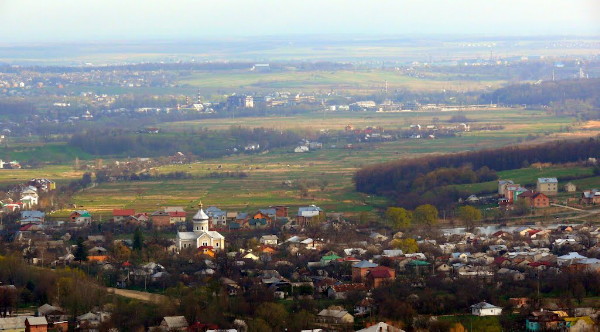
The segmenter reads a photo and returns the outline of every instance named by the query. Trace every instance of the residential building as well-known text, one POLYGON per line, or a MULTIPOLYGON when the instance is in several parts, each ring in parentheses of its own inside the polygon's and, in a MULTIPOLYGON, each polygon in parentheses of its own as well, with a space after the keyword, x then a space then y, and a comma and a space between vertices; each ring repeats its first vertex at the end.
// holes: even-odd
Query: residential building
POLYGON ((526 331, 539 331, 558 330, 562 330, 566 327, 566 323, 564 319, 557 313, 549 311, 543 309, 541 310, 532 312, 530 316, 526 320, 526 331))
POLYGON ((77 225, 87 225, 91 224, 92 218, 91 214, 86 210, 76 210, 71 213, 69 218, 71 222, 75 223, 77 225))
POLYGON ((568 183, 564 185, 564 191, 567 192, 576 192, 577 188, 576 185, 571 182, 568 182, 568 183))
POLYGON ((384 322, 378 322, 378 323, 357 331, 355 332, 403 332, 405 331, 401 329, 388 324, 384 322))
POLYGON ((314 205, 309 205, 311 206, 304 207, 300 207, 298 211, 297 219, 297 223, 302 225, 310 223, 316 218, 323 218, 325 215, 324 211, 320 208, 314 205))
POLYGON ((275 247, 278 243, 278 239, 277 235, 263 235, 259 240, 261 244, 266 245, 275 245, 275 247))
POLYGON ((506 189, 507 185, 511 185, 515 183, 511 180, 498 180, 498 196, 501 197, 505 197, 506 193, 506 189))
POLYGON ((25 323, 25 331, 28 332, 44 332, 48 331, 48 323, 45 317, 33 317, 31 316, 26 318, 25 323))
POLYGON ((350 324, 354 323, 354 317, 345 310, 340 307, 332 306, 327 309, 324 309, 319 312, 317 316, 317 321, 321 323, 338 325, 341 324, 350 324))
POLYGON ((395 279, 395 270, 391 268, 384 266, 378 266, 369 269, 366 276, 367 284, 370 288, 377 288, 381 286, 386 283, 391 282, 395 279))
POLYGON ((45 219, 45 213, 40 211, 33 210, 23 211, 22 210, 21 215, 20 221, 22 224, 29 223, 44 223, 45 219))
POLYGON ((183 207, 166 207, 165 206, 164 211, 169 214, 169 220, 170 224, 180 223, 184 223, 186 220, 186 213, 183 207))
POLYGON ((287 218, 288 216, 288 207, 279 205, 280 206, 273 206, 269 207, 275 209, 275 213, 277 218, 287 218))
POLYGON ((599 204, 600 202, 600 191, 596 189, 591 190, 584 191, 583 190, 582 195, 580 200, 582 204, 599 204))
POLYGON ((352 280, 355 282, 360 282, 364 281, 369 271, 369 269, 374 268, 378 266, 379 265, 365 260, 352 265, 352 280))
POLYGON ((548 196, 539 192, 527 191, 517 196, 520 198, 518 199, 523 199, 527 200, 528 204, 532 207, 538 208, 542 208, 549 207, 550 203, 548 196))
POLYGON ((543 193, 547 195, 556 195, 558 191, 558 182, 557 178, 553 177, 554 178, 538 178, 537 183, 536 191, 543 193))
POLYGON ((471 311, 473 315, 478 316, 497 316, 501 314, 502 310, 502 308, 493 305, 486 302, 481 302, 471 306, 471 311))
POLYGON ((518 184, 510 184, 506 186, 505 194, 505 198, 508 199, 509 204, 511 204, 517 201, 519 195, 529 190, 523 187, 518 184))
POLYGON ((130 218, 130 217, 135 215, 135 210, 133 209, 114 209, 113 212, 113 220, 116 222, 120 222, 125 221, 130 218))
POLYGON ((25 320, 29 317, 27 316, 16 316, 14 317, 6 317, 0 318, 0 331, 19 332, 25 332, 26 327, 25 322, 25 320))
POLYGON ((211 206, 206 209, 205 213, 209 216, 209 223, 213 226, 219 227, 223 227, 227 225, 227 213, 224 211, 214 206, 211 206))
POLYGON ((159 210, 152 213, 151 216, 152 223, 154 227, 167 227, 171 225, 171 215, 163 210, 159 210))
POLYGON ((163 331, 187 331, 189 326, 187 321, 184 316, 171 316, 169 317, 164 317, 160 325, 160 329, 163 331))

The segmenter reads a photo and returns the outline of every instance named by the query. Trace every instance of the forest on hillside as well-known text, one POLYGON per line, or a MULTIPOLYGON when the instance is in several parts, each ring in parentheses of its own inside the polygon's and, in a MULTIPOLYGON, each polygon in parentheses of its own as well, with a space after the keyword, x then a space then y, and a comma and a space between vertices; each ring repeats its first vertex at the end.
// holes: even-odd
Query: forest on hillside
POLYGON ((533 84, 520 84, 512 85, 498 89, 490 93, 485 93, 480 96, 480 102, 485 103, 491 101, 506 105, 527 105, 544 106, 557 115, 577 116, 583 119, 596 119, 600 118, 600 79, 596 78, 594 79, 562 80, 558 81, 549 81, 533 84))
POLYGON ((384 195, 395 199, 404 206, 411 207, 421 204, 432 204, 443 205, 455 202, 457 198, 465 194, 443 188, 448 185, 489 181, 497 178, 495 171, 518 169, 537 162, 548 163, 563 163, 581 161, 600 156, 600 138, 582 140, 556 141, 537 145, 515 146, 426 157, 407 160, 402 160, 367 166, 356 172, 354 179, 357 191, 372 194, 384 195))

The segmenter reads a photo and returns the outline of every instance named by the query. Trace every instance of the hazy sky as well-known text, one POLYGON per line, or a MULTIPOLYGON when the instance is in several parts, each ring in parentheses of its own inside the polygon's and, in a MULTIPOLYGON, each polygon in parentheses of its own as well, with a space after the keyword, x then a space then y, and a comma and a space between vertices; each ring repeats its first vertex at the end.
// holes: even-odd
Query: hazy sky
POLYGON ((338 33, 357 34, 478 34, 501 35, 548 35, 565 34, 600 35, 600 0, 210 0, 0 0, 0 42, 12 42, 124 40, 169 39, 199 39, 208 37, 338 33))

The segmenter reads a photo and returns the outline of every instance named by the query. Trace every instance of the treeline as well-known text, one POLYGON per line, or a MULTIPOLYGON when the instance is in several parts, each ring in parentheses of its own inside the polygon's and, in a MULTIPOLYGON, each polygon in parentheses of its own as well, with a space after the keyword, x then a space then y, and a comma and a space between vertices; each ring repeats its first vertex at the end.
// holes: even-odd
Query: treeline
POLYGON ((558 141, 538 145, 522 146, 512 146, 487 150, 466 152, 406 160, 402 160, 368 166, 358 171, 354 178, 356 189, 361 192, 391 196, 410 207, 419 204, 432 203, 438 205, 445 200, 450 201, 463 193, 441 187, 452 184, 469 183, 489 181, 497 178, 495 171, 515 169, 525 167, 534 162, 565 163, 586 160, 590 157, 596 157, 600 155, 600 142, 598 138, 582 140, 558 141))
POLYGON ((498 102, 502 104, 513 105, 544 105, 549 106, 553 103, 569 100, 583 100, 588 101, 597 108, 600 108, 600 79, 597 78, 593 79, 548 81, 537 84, 522 84, 512 85, 498 89, 490 93, 480 95, 480 103, 498 102))
POLYGON ((95 172, 96 178, 96 183, 101 183, 117 181, 139 181, 162 180, 174 180, 193 179, 194 177, 193 175, 187 172, 175 172, 155 174, 151 174, 147 172, 143 172, 139 173, 123 171, 122 172, 118 172, 106 170, 99 170, 95 172))
POLYGON ((36 110, 35 106, 30 102, 25 100, 14 98, 9 98, 5 99, 0 99, 0 117, 4 118, 13 119, 22 119, 27 117, 33 114, 36 110))
POLYGON ((125 108, 129 109, 145 107, 153 107, 157 108, 168 107, 176 107, 178 103, 177 99, 171 96, 162 96, 160 97, 148 95, 137 95, 129 94, 127 95, 122 95, 117 97, 110 107, 115 108, 125 108))
POLYGON ((248 177, 248 173, 235 171, 235 172, 228 171, 226 172, 212 172, 206 175, 205 178, 244 178, 248 177))
POLYGON ((418 175, 411 184, 411 191, 424 192, 431 188, 456 184, 465 184, 483 182, 495 180, 498 178, 497 173, 485 165, 476 171, 473 171, 470 167, 453 168, 439 168, 425 174, 418 175))
POLYGON ((42 73, 66 73, 83 72, 106 71, 145 71, 168 70, 224 70, 247 69, 251 68, 254 63, 244 62, 213 62, 197 63, 193 62, 181 63, 157 63, 146 63, 119 65, 99 66, 38 66, 22 67, 8 65, 0 66, 1 71, 7 73, 19 73, 23 71, 32 71, 42 73))
MULTIPOLYGON (((27 67, 6 65, 0 65, 0 71, 7 73, 19 73, 25 71, 32 71, 42 73, 66 73, 83 72, 106 71, 155 71, 159 70, 170 71, 192 71, 221 70, 225 71, 230 70, 248 70, 254 66, 256 62, 209 62, 161 63, 157 62, 153 63, 145 63, 118 65, 98 66, 31 66, 27 67)), ((304 70, 337 70, 352 69, 354 66, 348 63, 341 63, 325 61, 317 61, 313 62, 292 62, 270 63, 270 70, 282 70, 288 67, 295 67, 304 70)))
POLYGON ((258 152, 273 148, 286 147, 296 144, 300 139, 298 135, 290 131, 282 131, 260 128, 251 129, 239 127, 232 127, 229 131, 212 131, 204 130, 188 133, 143 135, 117 129, 91 130, 74 134, 68 144, 93 155, 100 156, 112 155, 117 156, 144 157, 155 157, 172 155, 177 152, 182 152, 186 155, 192 155, 204 158, 218 157, 240 151, 258 152), (255 145, 254 149, 245 149, 248 144, 255 145))

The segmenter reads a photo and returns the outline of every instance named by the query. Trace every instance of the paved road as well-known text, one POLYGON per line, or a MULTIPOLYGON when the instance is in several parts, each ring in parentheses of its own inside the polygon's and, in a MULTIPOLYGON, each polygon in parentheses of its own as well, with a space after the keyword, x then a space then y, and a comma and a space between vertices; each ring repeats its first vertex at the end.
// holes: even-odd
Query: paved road
POLYGON ((163 303, 169 300, 167 296, 145 292, 130 290, 114 288, 107 288, 107 292, 121 296, 138 300, 147 302, 158 303, 163 303))

